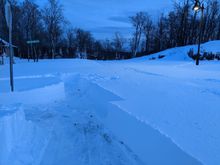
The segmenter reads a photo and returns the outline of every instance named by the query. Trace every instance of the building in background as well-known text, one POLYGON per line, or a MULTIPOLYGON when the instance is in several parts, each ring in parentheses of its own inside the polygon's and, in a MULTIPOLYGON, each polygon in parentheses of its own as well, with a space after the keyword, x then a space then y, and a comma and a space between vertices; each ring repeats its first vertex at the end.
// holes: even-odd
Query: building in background
MULTIPOLYGON (((0 38, 0 64, 4 64, 4 57, 8 57, 9 55, 10 50, 9 45, 10 44, 6 41, 0 38)), ((13 52, 15 55, 18 50, 18 48, 16 46, 12 45, 13 49, 13 52)))

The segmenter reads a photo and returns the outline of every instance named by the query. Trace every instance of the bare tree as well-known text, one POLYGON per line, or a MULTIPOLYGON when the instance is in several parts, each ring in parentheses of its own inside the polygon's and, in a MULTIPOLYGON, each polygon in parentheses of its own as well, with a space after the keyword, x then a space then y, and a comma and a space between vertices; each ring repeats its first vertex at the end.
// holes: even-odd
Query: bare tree
POLYGON ((0 37, 4 39, 5 39, 9 38, 7 37, 8 35, 7 34, 8 32, 5 18, 4 13, 4 0, 0 0, 0 37))
POLYGON ((83 29, 75 29, 75 34, 76 32, 75 37, 76 35, 75 39, 77 50, 78 55, 76 55, 80 58, 87 59, 88 55, 88 51, 92 49, 91 47, 93 46, 93 40, 94 40, 90 32, 82 30, 83 29))
POLYGON ((71 27, 67 30, 66 36, 67 38, 67 44, 69 48, 73 47, 75 42, 74 42, 76 37, 75 34, 75 29, 71 27))
POLYGON ((59 0, 48 0, 48 4, 45 7, 43 11, 43 17, 49 41, 51 49, 52 57, 53 58, 55 57, 55 53, 56 47, 61 37, 62 31, 62 24, 64 23, 64 19, 62 5, 57 1, 59 0))
POLYGON ((162 14, 159 19, 156 29, 155 36, 155 51, 160 51, 166 49, 168 45, 168 37, 169 31, 167 18, 162 14))
POLYGON ((113 45, 112 47, 112 42, 108 39, 104 39, 106 40, 102 41, 102 46, 105 51, 109 52, 113 52, 114 50, 113 45))
POLYGON ((135 33, 134 31, 133 37, 131 41, 132 56, 135 57, 136 57, 138 49, 139 49, 140 42, 142 34, 144 28, 144 24, 146 17, 144 12, 140 12, 138 13, 134 16, 130 17, 131 22, 134 28, 135 28, 135 33))
POLYGON ((21 8, 21 16, 23 16, 19 19, 22 27, 23 32, 23 36, 24 36, 26 40, 31 40, 35 38, 38 30, 41 18, 41 15, 37 5, 30 0, 25 0, 22 5, 21 8))
POLYGON ((218 0, 209 0, 205 11, 206 11, 204 17, 205 17, 204 22, 204 28, 203 26, 204 31, 203 40, 213 40, 215 38, 218 24, 219 20, 218 18, 220 9, 218 0))
POLYGON ((153 32, 153 21, 151 19, 150 15, 147 13, 145 13, 145 18, 143 30, 145 38, 145 51, 146 53, 150 52, 150 39, 153 32))
MULTIPOLYGON (((43 30, 42 20, 41 13, 37 5, 31 0, 25 0, 20 7, 20 11, 21 13, 19 19, 15 19, 19 21, 18 22, 20 29, 18 29, 20 32, 20 38, 22 41, 22 45, 26 46, 26 41, 29 40, 39 40, 40 37, 43 30)), ((30 51, 32 51, 31 54, 34 57, 30 57, 33 58, 34 60, 38 59, 38 54, 35 58, 36 50, 31 49, 30 51), (33 51, 35 50, 35 54, 33 51)), ((28 53, 25 54, 29 54, 29 51, 28 53)), ((17 25, 16 22, 15 25, 17 25)), ((28 58, 31 58, 29 57, 28 55, 28 58)))
POLYGON ((125 40, 120 33, 116 32, 115 35, 115 36, 112 43, 113 47, 115 51, 115 57, 116 59, 120 59, 121 57, 120 56, 120 52, 124 51, 123 50, 123 48, 125 41, 125 40))
MULTIPOLYGON (((216 39, 220 40, 220 22, 218 22, 217 30, 216 39)), ((220 15, 219 13, 218 20, 220 20, 220 15)))

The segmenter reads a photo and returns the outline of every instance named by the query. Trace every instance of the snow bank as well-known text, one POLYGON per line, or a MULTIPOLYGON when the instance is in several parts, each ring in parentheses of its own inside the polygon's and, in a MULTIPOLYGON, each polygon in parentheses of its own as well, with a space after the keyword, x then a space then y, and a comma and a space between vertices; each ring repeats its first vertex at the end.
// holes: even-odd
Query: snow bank
POLYGON ((23 104, 44 104, 48 103, 53 102, 56 100, 63 99, 64 97, 64 92, 63 83, 59 83, 50 86, 46 86, 41 88, 32 89, 32 90, 17 92, 17 91, 12 94, 13 93, 1 93, 0 98, 0 104, 3 103, 5 104, 3 105, 12 104, 18 104, 16 103, 23 104))
POLYGON ((83 78, 83 79, 78 76, 68 80, 65 87, 66 87, 67 98, 71 98, 75 102, 71 104, 81 103, 77 105, 78 109, 82 109, 91 111, 97 115, 98 115, 99 120, 103 122, 105 126, 111 130, 114 134, 116 136, 121 139, 121 143, 129 146, 145 163, 151 165, 159 165, 163 164, 170 165, 202 165, 199 161, 189 155, 182 150, 169 139, 153 128, 145 123, 142 122, 116 106, 110 103, 113 102, 122 100, 120 97, 89 81, 83 78))
MULTIPOLYGON (((122 100, 121 98, 84 78, 78 75, 68 77, 64 76, 64 87, 65 99, 56 98, 56 101, 48 102, 40 105, 35 103, 33 104, 23 102, 23 106, 19 105, 1 106, 0 113, 0 142, 0 164, 25 165, 31 164, 38 165, 46 165, 50 164, 57 165, 64 164, 66 165, 74 163, 80 165, 91 164, 89 165, 110 164, 135 165, 147 164, 152 165, 159 165, 163 164, 170 165, 200 165, 201 163, 194 158, 190 156, 173 143, 170 139, 166 137, 148 125, 131 116, 110 102, 122 100)), ((24 98, 29 96, 29 92, 23 92, 24 98)), ((52 89, 47 94, 53 95, 52 89)))
MULTIPOLYGON (((63 164, 68 165, 75 163, 78 165, 83 165, 88 164, 92 165, 105 164, 138 165, 144 164, 127 146, 119 141, 96 117, 94 110, 100 106, 94 103, 97 107, 88 107, 94 104, 86 104, 89 102, 88 97, 95 88, 91 88, 87 83, 81 83, 81 87, 79 89, 92 89, 87 93, 81 93, 80 90, 72 91, 72 87, 68 86, 68 81, 65 86, 65 92, 68 98, 64 100, 59 98, 53 101, 44 102, 40 104, 36 102, 25 102, 25 100, 16 100, 23 103, 22 107, 12 104, 9 106, 1 106, 0 111, 0 134, 2 135, 0 138, 0 164, 21 165, 27 165, 31 164, 36 165, 46 165, 50 164, 57 165, 63 164), (68 97, 71 93, 71 98, 68 97)), ((35 91, 26 91, 26 93, 22 92, 24 98, 26 98, 35 91)), ((53 96, 53 91, 51 90, 46 93, 53 96)), ((79 78, 75 78, 72 80, 84 82, 82 80, 76 80, 79 78)), ((96 90, 101 92, 99 93, 102 94, 101 90, 96 90)), ((106 103, 102 103, 103 107, 106 103)), ((102 101, 105 101, 104 96, 102 101)))
MULTIPOLYGON (((151 60, 156 59, 156 60, 160 59, 161 60, 178 61, 192 61, 192 60, 188 55, 188 51, 189 53, 190 49, 193 49, 195 53, 196 53, 198 49, 198 45, 190 45, 188 46, 178 47, 165 50, 158 53, 153 54, 148 56, 139 58, 138 61, 141 60, 147 60, 145 59, 151 60)), ((220 41, 211 41, 206 43, 205 43, 201 45, 201 52, 205 52, 220 53, 220 41)))
POLYGON ((0 109, 0 142, 1 140, 0 147, 0 164, 3 165, 8 165, 6 164, 15 165, 22 165, 33 164, 37 156, 38 158, 42 151, 42 146, 44 146, 46 141, 47 141, 46 137, 42 136, 45 134, 45 130, 41 129, 35 125, 30 121, 27 120, 24 111, 21 107, 15 105, 12 107, 7 107, 1 106, 0 109), (41 135, 41 137, 38 136, 41 135), (14 109, 13 111, 11 110, 14 109))

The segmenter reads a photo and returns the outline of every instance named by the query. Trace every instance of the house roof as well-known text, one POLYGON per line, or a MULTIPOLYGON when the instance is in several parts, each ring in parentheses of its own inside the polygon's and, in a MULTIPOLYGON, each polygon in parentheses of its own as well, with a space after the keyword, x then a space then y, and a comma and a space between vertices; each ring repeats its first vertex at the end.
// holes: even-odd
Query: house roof
MULTIPOLYGON (((0 38, 0 43, 2 43, 4 47, 9 47, 10 44, 6 41, 0 38)), ((12 47, 17 48, 17 46, 13 45, 12 46, 12 47)))

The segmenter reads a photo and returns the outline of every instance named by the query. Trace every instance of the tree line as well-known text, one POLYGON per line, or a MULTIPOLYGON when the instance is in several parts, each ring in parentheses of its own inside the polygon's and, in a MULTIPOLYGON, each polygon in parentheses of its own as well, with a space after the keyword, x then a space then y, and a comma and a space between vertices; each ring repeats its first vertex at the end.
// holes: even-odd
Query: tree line
MULTIPOLYGON (((138 56, 137 52, 147 54, 158 52, 165 49, 179 46, 183 46, 191 44, 196 44, 199 39, 200 28, 201 14, 200 12, 196 12, 192 10, 194 2, 189 0, 185 0, 175 3, 173 10, 166 15, 162 13, 156 24, 152 19, 150 15, 146 12, 140 12, 130 18, 133 26, 135 30, 133 36, 131 44, 132 52, 133 56, 138 56)), ((206 0, 203 21, 201 30, 202 34, 201 42, 206 42, 212 40, 220 40, 220 2, 217 0, 206 0)))
MULTIPOLYGON (((157 52, 169 48, 191 44, 196 44, 198 41, 200 21, 200 13, 192 10, 193 3, 192 0, 183 0, 175 3, 172 10, 168 13, 162 14, 157 21, 149 15, 146 11, 136 13, 134 16, 128 17, 133 27, 133 32, 132 37, 124 36, 117 32, 114 35, 113 39, 99 40, 95 39, 90 32, 80 28, 76 28, 65 19, 62 6, 58 0, 48 0, 47 4, 41 9, 33 0, 24 0, 21 4, 16 0, 11 0, 13 15, 13 44, 19 47, 17 55, 23 58, 37 58, 28 56, 30 49, 28 48, 27 41, 34 40, 40 40, 40 42, 37 46, 37 52, 38 58, 71 58, 100 59, 104 60, 109 59, 120 59, 136 57, 157 52)), ((220 39, 220 4, 218 0, 207 0, 205 5, 204 20, 202 26, 202 42, 220 39)), ((7 40, 8 36, 8 33, 4 16, 4 9, 3 0, 0 0, 0 38, 7 40)))

